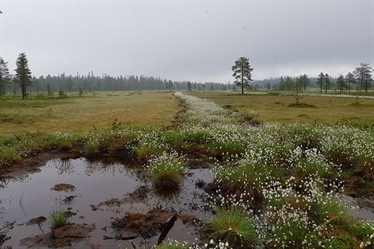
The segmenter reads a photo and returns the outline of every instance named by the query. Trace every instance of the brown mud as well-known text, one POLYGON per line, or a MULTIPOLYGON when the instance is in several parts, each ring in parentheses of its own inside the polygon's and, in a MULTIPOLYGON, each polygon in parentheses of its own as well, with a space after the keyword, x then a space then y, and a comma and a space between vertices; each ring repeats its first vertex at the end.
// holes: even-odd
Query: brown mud
POLYGON ((75 186, 70 184, 64 183, 62 183, 54 185, 54 187, 50 189, 57 191, 62 191, 66 192, 73 191, 75 188, 75 186))
POLYGON ((0 180, 3 178, 12 178, 21 177, 31 173, 39 172, 41 167, 48 161, 55 158, 74 158, 78 157, 76 150, 65 151, 61 150, 48 150, 40 153, 34 156, 26 158, 21 159, 15 162, 9 166, 0 167, 0 180))
POLYGON ((141 213, 130 213, 120 218, 116 219, 111 223, 116 232, 116 236, 113 238, 120 239, 127 239, 128 235, 127 234, 131 234, 130 237, 134 237, 141 236, 144 238, 150 238, 158 234, 162 234, 161 235, 171 227, 177 218, 177 214, 175 211, 171 210, 153 209, 145 214, 141 213))
POLYGON ((27 248, 50 247, 48 248, 63 247, 69 247, 74 243, 78 241, 89 237, 91 232, 95 229, 95 225, 77 224, 69 224, 62 227, 53 230, 47 233, 43 233, 43 234, 30 237, 23 238, 20 242, 20 246, 26 246, 27 248))

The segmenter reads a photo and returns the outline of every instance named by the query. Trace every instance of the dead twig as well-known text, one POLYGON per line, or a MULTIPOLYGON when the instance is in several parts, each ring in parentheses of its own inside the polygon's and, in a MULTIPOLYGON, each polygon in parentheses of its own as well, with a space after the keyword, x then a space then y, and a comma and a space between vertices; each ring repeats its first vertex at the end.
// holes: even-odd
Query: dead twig
POLYGON ((103 235, 103 239, 105 240, 109 239, 122 240, 127 240, 134 239, 138 237, 138 235, 128 236, 109 236, 103 235))

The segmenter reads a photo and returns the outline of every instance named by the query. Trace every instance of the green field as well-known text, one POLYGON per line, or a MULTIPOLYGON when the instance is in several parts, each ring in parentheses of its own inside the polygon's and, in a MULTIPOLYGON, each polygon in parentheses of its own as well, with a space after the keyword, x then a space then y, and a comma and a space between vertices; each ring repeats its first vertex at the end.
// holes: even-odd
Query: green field
POLYGON ((66 98, 44 98, 42 99, 31 96, 27 99, 22 101, 20 97, 4 97, 0 98, 0 136, 5 136, 22 135, 26 133, 42 132, 51 133, 58 131, 65 132, 82 133, 93 129, 110 128, 113 122, 117 119, 116 122, 128 126, 149 126, 162 127, 169 124, 173 119, 178 109, 178 101, 169 93, 152 93, 132 94, 120 92, 116 93, 98 93, 80 97, 76 95, 71 95, 66 98))
POLYGON ((364 127, 374 127, 374 99, 361 99, 342 97, 320 96, 303 96, 298 102, 305 103, 314 107, 289 107, 290 104, 296 103, 295 96, 259 94, 246 94, 242 95, 238 93, 222 93, 200 92, 193 92, 189 94, 215 102, 224 107, 228 107, 236 109, 242 112, 252 113, 262 123, 304 123, 335 124, 347 124, 364 127))
MULTIPOLYGON (((32 96, 25 100, 21 100, 20 97, 0 97, 0 136, 22 135, 26 133, 42 132, 51 133, 58 131, 65 132, 81 133, 94 129, 109 128, 115 120, 126 126, 147 126, 162 127, 171 123, 178 110, 178 102, 171 93, 153 93, 131 94, 122 92, 112 93, 98 93, 80 97, 76 95, 71 95, 66 98, 37 98, 32 96)), ((309 123, 332 124, 348 124, 363 127, 374 127, 374 99, 363 99, 334 97, 316 96, 304 96, 300 99, 300 103, 306 103, 314 107, 298 108, 289 107, 295 100, 294 96, 258 94, 221 93, 213 92, 190 92, 189 94, 215 102, 224 107, 252 115, 259 123, 309 123)))

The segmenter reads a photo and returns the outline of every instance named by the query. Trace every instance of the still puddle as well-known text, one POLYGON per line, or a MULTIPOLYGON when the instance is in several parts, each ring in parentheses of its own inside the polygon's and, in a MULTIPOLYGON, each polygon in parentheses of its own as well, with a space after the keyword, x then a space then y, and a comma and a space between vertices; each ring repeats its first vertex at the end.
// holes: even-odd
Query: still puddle
POLYGON ((352 214, 356 219, 363 220, 374 221, 374 196, 370 196, 354 198, 350 196, 344 196, 343 195, 342 200, 347 206, 351 208, 352 212, 352 214))
MULTIPOLYGON (((48 217, 57 209, 71 212, 70 223, 86 225, 94 228, 89 237, 74 241, 70 248, 133 248, 130 241, 111 239, 114 233, 111 227, 111 222, 129 213, 146 213, 155 209, 165 209, 175 211, 179 217, 193 216, 202 217, 203 213, 198 207, 203 206, 204 202, 201 198, 203 191, 195 185, 198 180, 210 183, 213 179, 209 169, 186 169, 184 181, 179 191, 165 195, 153 191, 151 185, 141 171, 137 168, 132 168, 120 163, 91 162, 84 158, 63 160, 57 159, 49 161, 40 171, 18 179, 5 179, 0 184, 0 228, 9 223, 14 225, 9 226, 6 235, 9 239, 4 242, 3 247, 11 246, 15 248, 27 248, 28 243, 20 245, 20 241, 27 237, 38 237, 51 231, 49 220, 30 225, 30 220, 40 217, 48 217), (69 188, 61 190, 57 184, 62 184, 69 188)), ((199 242, 199 237, 194 226, 187 222, 183 223, 182 219, 178 218, 167 234, 166 238, 194 242, 199 242)), ((131 241, 136 245, 155 246, 160 236, 159 234, 149 238, 137 237, 131 241)))

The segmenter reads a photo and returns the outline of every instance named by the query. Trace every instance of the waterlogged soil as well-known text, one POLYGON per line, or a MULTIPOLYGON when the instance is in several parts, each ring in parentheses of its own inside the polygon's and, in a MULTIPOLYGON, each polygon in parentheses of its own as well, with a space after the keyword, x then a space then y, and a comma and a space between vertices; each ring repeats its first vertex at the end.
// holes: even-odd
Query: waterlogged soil
POLYGON ((159 244, 166 239, 184 240, 196 243, 200 242, 199 230, 202 219, 206 219, 206 214, 202 208, 206 204, 203 199, 204 191, 201 187, 205 184, 213 181, 212 174, 205 163, 190 163, 184 174, 184 180, 179 189, 167 191, 156 191, 141 168, 133 163, 109 159, 92 161, 85 158, 66 158, 62 153, 54 153, 24 160, 18 167, 7 168, 0 173, 0 248, 54 248, 58 247, 81 248, 133 248, 133 245, 144 248, 159 244), (64 212, 69 216, 68 225, 52 230, 50 216, 55 211, 64 212), (59 156, 59 159, 50 159, 51 156, 59 156))
MULTIPOLYGON (((204 198, 206 192, 214 191, 219 186, 215 184, 209 165, 199 160, 190 159, 184 174, 184 180, 180 188, 161 191, 154 189, 141 167, 134 161, 119 161, 110 157, 100 160, 91 160, 81 157, 71 159, 71 155, 56 151, 41 154, 36 157, 26 159, 12 167, 0 169, 0 249, 21 248, 134 248, 134 245, 141 248, 148 248, 158 244, 167 239, 199 243, 204 235, 200 229, 203 220, 211 215, 204 198), (68 225, 55 229, 51 229, 50 215, 55 211, 65 212, 69 217, 68 225)), ((342 200, 349 206, 355 207, 354 216, 359 219, 368 220, 374 220, 374 195, 367 195, 358 197, 342 196, 342 200)))

